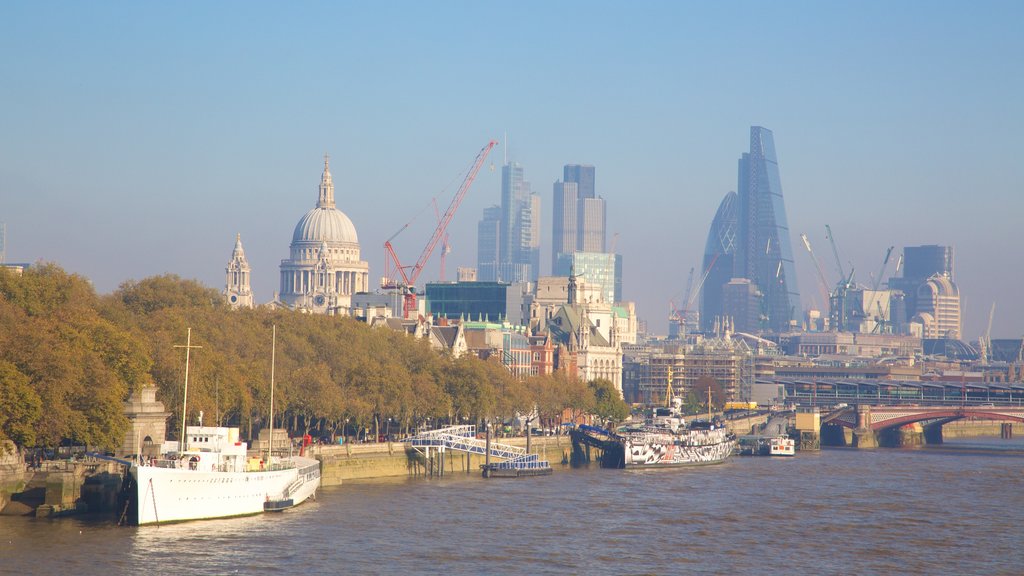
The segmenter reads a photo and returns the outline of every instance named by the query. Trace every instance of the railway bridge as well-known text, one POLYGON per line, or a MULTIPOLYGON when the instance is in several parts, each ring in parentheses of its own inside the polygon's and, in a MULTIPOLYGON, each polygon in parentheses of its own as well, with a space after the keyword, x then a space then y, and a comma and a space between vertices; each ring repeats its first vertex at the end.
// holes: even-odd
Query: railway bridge
POLYGON ((840 407, 822 416, 821 424, 833 423, 853 430, 853 444, 858 447, 877 447, 879 434, 912 423, 922 423, 925 427, 926 437, 930 443, 941 443, 941 426, 946 423, 961 419, 974 419, 1024 422, 1024 407, 1016 406, 873 406, 869 404, 860 404, 855 406, 840 407))

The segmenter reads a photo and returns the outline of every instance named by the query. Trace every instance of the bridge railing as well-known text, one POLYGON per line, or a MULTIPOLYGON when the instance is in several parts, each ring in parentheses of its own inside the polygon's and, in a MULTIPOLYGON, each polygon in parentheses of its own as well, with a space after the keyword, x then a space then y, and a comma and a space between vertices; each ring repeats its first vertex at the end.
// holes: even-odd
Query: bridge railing
POLYGON ((949 407, 962 406, 975 408, 984 407, 1008 407, 1017 408, 1024 407, 1024 398, 1009 400, 970 398, 966 399, 948 397, 944 399, 894 395, 864 395, 842 394, 837 395, 807 394, 788 394, 785 400, 788 403, 794 403, 800 406, 829 407, 844 403, 849 405, 860 404, 895 406, 926 406, 949 407))

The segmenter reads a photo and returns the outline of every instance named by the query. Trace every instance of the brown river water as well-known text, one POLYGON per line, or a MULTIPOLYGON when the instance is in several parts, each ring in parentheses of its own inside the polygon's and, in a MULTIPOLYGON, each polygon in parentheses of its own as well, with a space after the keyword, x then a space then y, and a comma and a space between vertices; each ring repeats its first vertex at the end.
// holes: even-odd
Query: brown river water
POLYGON ((635 471, 559 467, 550 477, 486 480, 462 473, 431 479, 418 478, 356 482, 321 490, 316 501, 280 514, 139 528, 116 527, 110 519, 67 518, 58 520, 0 517, 0 573, 78 575, 289 574, 1024 574, 1024 440, 970 439, 922 449, 830 449, 789 458, 733 458, 726 464, 701 468, 635 471))

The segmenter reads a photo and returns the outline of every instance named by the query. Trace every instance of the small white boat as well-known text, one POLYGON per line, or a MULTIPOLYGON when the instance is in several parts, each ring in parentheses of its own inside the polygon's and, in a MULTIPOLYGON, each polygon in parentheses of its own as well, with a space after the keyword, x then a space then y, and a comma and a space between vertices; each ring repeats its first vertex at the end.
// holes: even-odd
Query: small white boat
POLYGON ((769 444, 769 456, 795 456, 795 443, 793 439, 787 436, 770 437, 769 444))

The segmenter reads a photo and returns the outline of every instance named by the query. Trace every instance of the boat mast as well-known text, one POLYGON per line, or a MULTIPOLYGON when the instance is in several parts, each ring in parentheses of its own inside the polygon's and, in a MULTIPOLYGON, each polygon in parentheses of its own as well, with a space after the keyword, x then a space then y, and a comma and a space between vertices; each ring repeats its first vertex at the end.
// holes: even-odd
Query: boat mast
POLYGON ((708 389, 708 421, 710 422, 712 419, 712 398, 711 387, 709 384, 708 389))
POLYGON ((267 468, 269 469, 271 462, 273 439, 274 413, 274 393, 275 371, 276 349, 276 325, 273 325, 272 332, 272 354, 270 398, 270 430, 268 436, 268 445, 267 468))
POLYGON ((674 393, 672 384, 673 376, 672 366, 668 364, 667 369, 667 377, 666 375, 667 383, 666 392, 665 394, 666 408, 672 408, 672 397, 674 393))
POLYGON ((202 346, 192 346, 190 342, 191 340, 191 329, 189 326, 187 334, 187 341, 185 346, 175 345, 175 348, 186 348, 186 360, 182 414, 182 427, 180 441, 179 453, 185 451, 185 440, 187 416, 187 399, 189 371, 190 350, 194 348, 198 349, 202 346))

